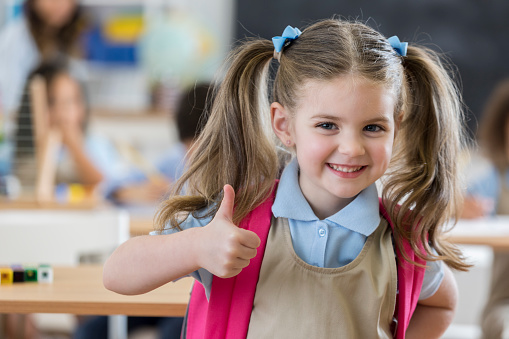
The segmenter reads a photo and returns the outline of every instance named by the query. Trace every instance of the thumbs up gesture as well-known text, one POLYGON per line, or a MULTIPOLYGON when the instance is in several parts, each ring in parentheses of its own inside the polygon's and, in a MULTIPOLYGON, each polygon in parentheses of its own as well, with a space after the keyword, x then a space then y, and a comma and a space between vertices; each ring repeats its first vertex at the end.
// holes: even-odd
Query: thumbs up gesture
POLYGON ((260 239, 254 232, 237 227, 233 222, 233 213, 235 194, 233 188, 229 185, 224 185, 224 195, 220 207, 215 216, 208 225, 203 227, 199 239, 199 258, 197 259, 201 267, 205 268, 211 273, 222 278, 227 278, 235 276, 240 273, 243 268, 249 265, 250 259, 254 258, 257 253, 257 249, 260 244, 260 239))

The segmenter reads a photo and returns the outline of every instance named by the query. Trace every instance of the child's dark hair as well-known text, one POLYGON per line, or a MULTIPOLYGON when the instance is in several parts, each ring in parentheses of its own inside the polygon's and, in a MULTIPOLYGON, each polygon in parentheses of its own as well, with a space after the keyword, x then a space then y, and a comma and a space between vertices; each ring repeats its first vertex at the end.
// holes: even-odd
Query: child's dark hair
POLYGON ((509 78, 498 84, 489 98, 482 114, 478 134, 479 142, 483 152, 494 163, 498 170, 502 173, 509 167, 508 143, 509 135, 507 128, 509 121, 509 78))
POLYGON ((206 107, 210 106, 212 91, 211 85, 204 83, 200 84, 197 84, 184 91, 177 106, 178 108, 176 114, 176 123, 180 141, 191 141, 198 137, 202 130, 207 120, 206 107))
MULTIPOLYGON (((402 240, 408 240, 417 255, 426 260, 443 260, 453 268, 466 269, 460 251, 441 236, 442 228, 456 213, 461 194, 457 158, 463 142, 463 114, 460 94, 443 62, 436 53, 427 48, 409 44, 406 57, 401 57, 382 34, 362 23, 333 19, 320 21, 304 29, 299 37, 283 49, 273 87, 273 99, 291 110, 299 104, 300 93, 306 81, 329 81, 341 76, 353 76, 367 79, 392 91, 396 99, 394 119, 399 125, 390 166, 384 178, 383 201, 395 227, 394 236, 397 246, 402 249, 402 240), (430 245, 434 247, 438 255, 433 254, 430 245)), ((228 60, 229 68, 217 92, 208 122, 198 140, 187 171, 176 184, 173 193, 157 215, 160 230, 169 223, 171 227, 179 227, 181 212, 191 213, 214 203, 219 207, 221 190, 225 184, 231 184, 236 192, 234 220, 236 224, 268 197, 278 172, 278 148, 283 146, 276 139, 270 125, 270 104, 267 92, 268 66, 275 52, 271 40, 253 39, 242 44, 232 52, 228 60), (179 196, 185 187, 189 196, 179 196)))
MULTIPOLYGON (((68 59, 63 57, 59 57, 41 63, 36 69, 31 72, 26 82, 16 119, 15 146, 15 154, 17 158, 28 156, 33 156, 35 152, 33 122, 33 103, 32 103, 30 86, 34 78, 39 77, 43 79, 45 85, 48 104, 49 102, 49 93, 51 86, 57 77, 64 74, 69 74, 68 59)), ((82 129, 85 131, 87 125, 88 115, 88 110, 87 108, 82 129)), ((80 83, 80 87, 83 93, 85 92, 80 83)))

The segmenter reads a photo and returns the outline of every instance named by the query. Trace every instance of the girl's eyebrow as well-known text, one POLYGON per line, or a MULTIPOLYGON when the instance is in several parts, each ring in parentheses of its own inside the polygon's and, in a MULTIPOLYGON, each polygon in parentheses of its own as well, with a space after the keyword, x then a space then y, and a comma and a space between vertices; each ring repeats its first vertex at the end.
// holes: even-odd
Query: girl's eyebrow
POLYGON ((382 123, 386 124, 390 123, 390 119, 387 116, 380 114, 378 117, 371 119, 366 120, 365 123, 367 124, 378 123, 382 123))
MULTIPOLYGON (((390 119, 385 115, 384 114, 380 114, 374 118, 366 120, 362 123, 370 124, 377 123, 383 123, 387 124, 390 123, 390 119)), ((342 119, 341 117, 333 115, 327 114, 323 114, 319 113, 319 114, 314 115, 310 118, 313 119, 320 119, 332 121, 341 121, 342 119)))
POLYGON ((310 118, 313 119, 322 119, 327 120, 338 121, 342 120, 340 117, 332 115, 319 113, 319 114, 314 115, 310 118))

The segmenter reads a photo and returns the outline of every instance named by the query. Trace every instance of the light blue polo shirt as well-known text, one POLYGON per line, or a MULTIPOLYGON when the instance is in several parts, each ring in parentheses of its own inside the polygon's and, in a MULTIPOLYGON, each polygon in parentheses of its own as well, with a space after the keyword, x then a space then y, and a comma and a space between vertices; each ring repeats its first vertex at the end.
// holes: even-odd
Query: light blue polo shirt
MULTIPOLYGON (((375 183, 365 189, 349 204, 335 214, 322 220, 317 218, 301 191, 298 181, 299 170, 297 160, 293 159, 287 166, 283 172, 277 189, 275 201, 272 207, 274 217, 284 217, 288 219, 294 249, 297 255, 308 264, 321 267, 333 268, 343 266, 354 260, 361 251, 368 236, 374 232, 380 222, 378 194, 375 183)), ((430 297, 436 292, 442 281, 444 273, 441 262, 428 262, 420 297, 421 300, 430 297)), ((201 282, 204 286, 208 295, 212 281, 212 274, 204 269, 199 270, 190 274, 201 282)), ((189 216, 181 226, 183 229, 204 226, 210 222, 211 218, 199 219, 189 216)), ((176 232, 170 229, 162 231, 162 235, 176 232)))
POLYGON ((355 259, 361 251, 368 236, 374 233, 380 222, 378 194, 375 183, 364 190, 349 204, 335 214, 322 220, 317 218, 301 191, 298 181, 298 165, 295 158, 286 167, 281 177, 272 211, 275 217, 283 217, 288 219, 294 248, 297 255, 308 264, 319 267, 334 268, 346 265, 355 259))

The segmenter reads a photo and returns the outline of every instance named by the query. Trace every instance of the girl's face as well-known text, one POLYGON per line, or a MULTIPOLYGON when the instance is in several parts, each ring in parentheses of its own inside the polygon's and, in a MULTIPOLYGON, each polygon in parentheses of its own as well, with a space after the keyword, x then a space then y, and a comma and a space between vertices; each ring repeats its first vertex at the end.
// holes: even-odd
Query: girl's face
POLYGON ((75 0, 34 0, 34 9, 38 14, 47 26, 57 29, 63 27, 71 18, 77 5, 75 0))
POLYGON ((67 126, 71 125, 76 126, 82 126, 85 116, 85 107, 80 86, 76 81, 66 74, 60 74, 54 78, 48 89, 49 97, 50 125, 67 126))
POLYGON ((334 214, 349 203, 362 191, 382 176, 388 167, 391 157, 396 128, 394 119, 395 99, 391 91, 364 78, 352 76, 345 76, 329 81, 309 81, 303 86, 296 108, 291 113, 278 103, 273 103, 271 108, 273 127, 276 133, 283 143, 289 146, 294 146, 300 169, 299 182, 302 192, 318 217, 322 219, 334 214))

